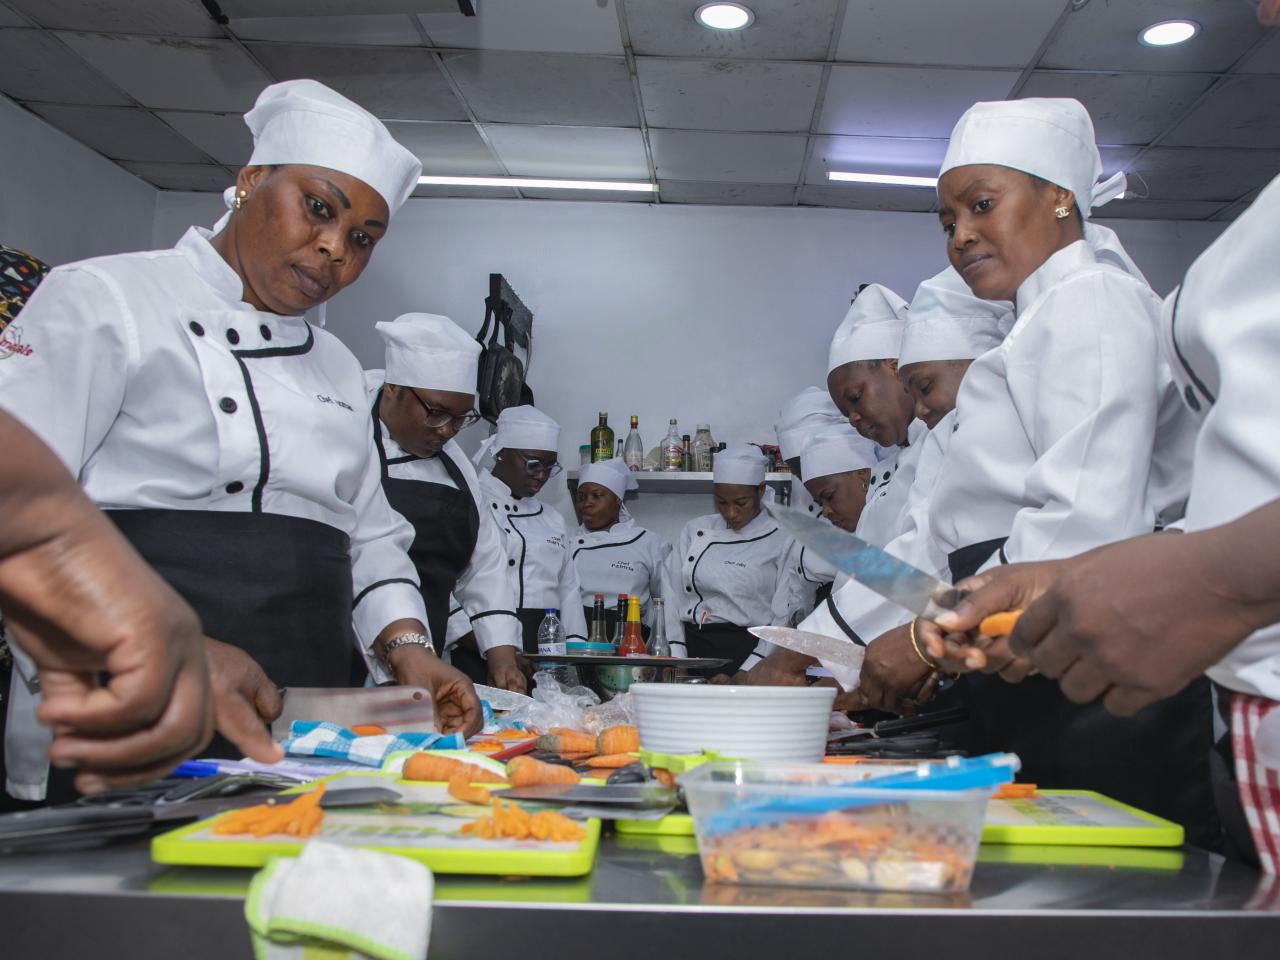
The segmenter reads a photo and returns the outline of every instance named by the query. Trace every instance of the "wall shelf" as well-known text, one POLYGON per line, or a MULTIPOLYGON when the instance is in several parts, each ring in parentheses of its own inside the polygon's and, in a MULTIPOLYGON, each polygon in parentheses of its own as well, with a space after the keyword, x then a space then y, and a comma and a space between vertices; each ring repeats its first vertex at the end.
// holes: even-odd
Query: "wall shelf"
MULTIPOLYGON (((687 472, 638 471, 633 473, 639 485, 639 493, 670 494, 710 494, 713 489, 713 474, 709 472, 687 472)), ((767 473, 765 482, 777 488, 789 483, 794 477, 788 472, 767 473)), ((575 469, 566 472, 566 479, 572 497, 575 493, 578 482, 579 470, 575 469)))

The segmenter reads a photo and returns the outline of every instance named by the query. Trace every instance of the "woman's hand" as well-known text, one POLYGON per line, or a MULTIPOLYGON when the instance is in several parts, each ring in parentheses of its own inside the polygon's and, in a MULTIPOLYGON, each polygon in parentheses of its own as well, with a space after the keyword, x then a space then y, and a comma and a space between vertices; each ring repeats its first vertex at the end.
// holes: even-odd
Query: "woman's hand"
POLYGON ((806 669, 818 663, 816 659, 785 648, 778 648, 747 671, 740 671, 734 682, 749 685, 776 686, 804 686, 807 682, 806 669))
POLYGON ((842 701, 846 710, 876 709, 907 715, 913 714, 918 706, 928 701, 936 691, 936 680, 933 669, 922 661, 911 645, 908 624, 889 631, 869 643, 861 670, 858 688, 842 701))
POLYGON ((421 687, 432 693, 437 727, 442 734, 461 732, 465 737, 478 733, 482 725, 482 709, 473 685, 465 675, 418 644, 407 644, 393 650, 388 659, 398 684, 421 687))
POLYGON ((518 663, 516 647, 504 645, 492 648, 485 654, 489 685, 494 687, 524 694, 527 690, 527 680, 518 663))

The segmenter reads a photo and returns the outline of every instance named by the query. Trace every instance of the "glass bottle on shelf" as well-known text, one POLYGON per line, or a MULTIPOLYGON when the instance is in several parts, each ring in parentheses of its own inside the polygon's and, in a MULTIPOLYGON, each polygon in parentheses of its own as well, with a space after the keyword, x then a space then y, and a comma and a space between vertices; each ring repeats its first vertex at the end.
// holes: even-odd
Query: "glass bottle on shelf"
MULTIPOLYGON (((665 603, 662 597, 652 597, 651 602, 652 619, 650 636, 646 649, 648 655, 654 657, 672 657, 671 648, 665 632, 665 603)), ((664 667, 649 670, 646 674, 646 678, 653 682, 673 682, 675 674, 674 668, 664 667)))
POLYGON ((616 442, 615 457, 619 459, 623 458, 624 443, 622 438, 618 438, 616 442))
POLYGON ((643 471, 644 450, 642 440, 638 430, 638 415, 632 415, 630 419, 630 429, 623 448, 623 458, 628 468, 632 471, 643 471))
POLYGON ((682 451, 681 470, 684 472, 693 472, 693 457, 690 436, 686 434, 682 436, 682 451))
POLYGON ((600 411, 598 415, 599 419, 598 425, 591 430, 592 462, 599 462, 611 459, 614 455, 614 432, 607 424, 607 412, 600 411))
POLYGON ((580 466, 584 466, 592 462, 591 459, 591 447, 590 443, 585 443, 580 445, 579 449, 580 461, 580 466))
POLYGON ((615 655, 620 648, 623 640, 623 633, 627 614, 628 596, 620 593, 617 598, 617 603, 614 630, 611 638, 614 648, 615 655))
POLYGON ((698 424, 692 443, 694 463, 693 469, 698 472, 710 472, 712 468, 712 454, 715 444, 710 432, 709 424, 698 424))
POLYGON ((683 454, 683 447, 677 425, 677 420, 673 418, 669 420, 669 429, 661 444, 661 452, 662 470, 666 472, 680 472, 683 454))
POLYGON ((629 596, 628 601, 626 619, 618 655, 625 656, 643 656, 647 652, 642 636, 640 616, 640 602, 638 596, 629 596))
MULTIPOLYGON (((604 599, 604 595, 596 594, 594 598, 592 619, 588 641, 592 644, 605 644, 610 642, 607 633, 604 599)), ((593 655, 604 653, 601 649, 590 650, 593 655)))

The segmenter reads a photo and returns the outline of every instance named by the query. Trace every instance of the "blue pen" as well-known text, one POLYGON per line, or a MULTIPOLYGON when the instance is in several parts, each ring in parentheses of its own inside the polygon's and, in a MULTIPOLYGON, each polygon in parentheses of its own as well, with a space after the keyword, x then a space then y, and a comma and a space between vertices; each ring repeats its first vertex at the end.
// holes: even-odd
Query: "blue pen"
POLYGON ((169 777, 180 778, 200 778, 213 776, 219 773, 219 768, 216 762, 189 760, 181 763, 170 773, 169 777))

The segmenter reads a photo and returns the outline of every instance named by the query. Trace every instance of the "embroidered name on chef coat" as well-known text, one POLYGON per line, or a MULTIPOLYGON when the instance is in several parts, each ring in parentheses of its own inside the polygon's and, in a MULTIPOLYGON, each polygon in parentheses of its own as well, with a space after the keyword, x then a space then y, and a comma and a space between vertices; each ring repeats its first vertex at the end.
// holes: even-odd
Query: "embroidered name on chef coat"
POLYGON ((614 569, 623 570, 629 572, 634 572, 635 568, 633 564, 629 561, 623 560, 617 560, 610 563, 610 568, 614 569))

